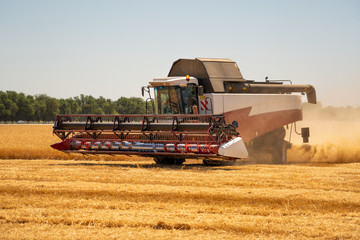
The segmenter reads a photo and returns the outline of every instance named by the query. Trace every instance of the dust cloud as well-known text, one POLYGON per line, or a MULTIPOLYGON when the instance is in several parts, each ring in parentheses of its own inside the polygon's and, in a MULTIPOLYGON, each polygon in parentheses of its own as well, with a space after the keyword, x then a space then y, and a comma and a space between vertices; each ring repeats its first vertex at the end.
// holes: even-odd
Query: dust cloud
POLYGON ((310 136, 308 144, 303 144, 301 135, 300 137, 293 131, 291 135, 289 134, 290 126, 287 132, 286 140, 292 139, 293 147, 288 152, 288 162, 301 163, 301 162, 340 163, 360 162, 360 108, 339 108, 329 107, 331 108, 304 109, 304 120, 296 124, 297 132, 301 132, 301 127, 310 127, 310 136))

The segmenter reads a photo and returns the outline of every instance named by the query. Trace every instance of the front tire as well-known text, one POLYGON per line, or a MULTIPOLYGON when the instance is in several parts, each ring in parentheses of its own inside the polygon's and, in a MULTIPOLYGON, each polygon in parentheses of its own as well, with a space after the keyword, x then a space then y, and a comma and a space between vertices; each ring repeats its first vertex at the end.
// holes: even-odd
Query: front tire
POLYGON ((154 162, 155 160, 156 164, 169 165, 179 165, 183 164, 184 161, 185 163, 185 159, 183 158, 170 157, 156 156, 158 157, 154 157, 154 162))
POLYGON ((204 165, 209 166, 231 166, 235 164, 236 160, 215 160, 207 159, 203 159, 203 161, 204 165))

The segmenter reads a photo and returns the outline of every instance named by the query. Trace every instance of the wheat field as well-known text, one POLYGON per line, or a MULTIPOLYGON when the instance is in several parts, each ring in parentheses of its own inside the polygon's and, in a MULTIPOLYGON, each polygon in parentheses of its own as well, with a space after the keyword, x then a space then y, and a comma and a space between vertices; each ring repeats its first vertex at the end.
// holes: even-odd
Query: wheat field
MULTIPOLYGON (((36 125, 17 125, 13 124, 3 125, 0 124, 0 159, 27 159, 31 160, 36 159, 54 159, 65 160, 72 159, 84 159, 83 155, 66 154, 51 148, 50 145, 61 141, 57 136, 52 134, 52 125, 46 125, 42 124, 36 125)), ((86 159, 97 160, 121 160, 132 159, 126 156, 87 156, 86 159)), ((145 157, 140 159, 146 159, 145 157)))
MULTIPOLYGON (((0 233, 0 239, 302 239, 307 238, 330 239, 360 239, 360 166, 357 147, 346 145, 348 155, 341 161, 334 161, 317 150, 309 155, 309 151, 300 153, 302 147, 297 147, 289 153, 291 160, 289 165, 252 164, 248 163, 236 166, 220 167, 206 167, 196 161, 188 161, 184 166, 156 166, 151 159, 131 157, 98 157, 90 159, 75 155, 66 155, 51 149, 49 145, 59 140, 51 134, 51 126, 0 125, 0 233)), ((330 149, 333 156, 341 157, 342 152, 339 141, 338 150, 330 149)), ((323 142, 318 141, 315 145, 319 148, 328 146, 323 142)))
POLYGON ((188 164, 181 167, 158 167, 148 161, 127 162, 56 160, 1 160, 0 165, 0 175, 1 181, 0 192, 0 229, 4 239, 177 239, 181 238, 196 239, 225 239, 248 238, 285 239, 321 238, 334 239, 360 238, 360 164, 322 164, 277 166, 273 165, 247 165, 241 166, 209 168, 196 164, 188 164))

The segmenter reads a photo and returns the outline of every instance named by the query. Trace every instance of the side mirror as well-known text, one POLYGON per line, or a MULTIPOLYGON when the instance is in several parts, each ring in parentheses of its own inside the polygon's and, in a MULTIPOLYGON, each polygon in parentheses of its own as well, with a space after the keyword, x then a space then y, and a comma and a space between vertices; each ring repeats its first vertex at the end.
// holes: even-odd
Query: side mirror
POLYGON ((204 91, 203 86, 198 86, 198 94, 200 95, 204 95, 204 91))

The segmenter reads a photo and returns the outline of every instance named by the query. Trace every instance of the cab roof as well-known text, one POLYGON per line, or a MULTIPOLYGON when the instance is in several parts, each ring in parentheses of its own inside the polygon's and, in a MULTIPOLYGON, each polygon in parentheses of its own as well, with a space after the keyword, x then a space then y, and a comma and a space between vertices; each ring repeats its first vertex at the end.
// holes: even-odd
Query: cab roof
POLYGON ((168 77, 183 76, 189 75, 198 79, 199 81, 199 85, 203 85, 205 93, 218 92, 225 92, 224 85, 224 81, 237 82, 244 82, 246 81, 243 77, 236 63, 230 59, 222 58, 196 58, 194 59, 179 59, 174 62, 168 75, 168 77))

